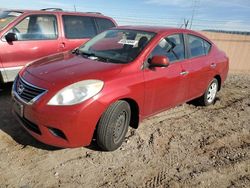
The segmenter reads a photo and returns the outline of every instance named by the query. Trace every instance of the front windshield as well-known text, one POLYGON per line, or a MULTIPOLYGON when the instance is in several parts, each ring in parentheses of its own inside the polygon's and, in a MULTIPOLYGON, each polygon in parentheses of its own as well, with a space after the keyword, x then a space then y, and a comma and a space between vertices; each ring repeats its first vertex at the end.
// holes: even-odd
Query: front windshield
POLYGON ((0 11, 0 30, 1 30, 11 22, 22 14, 21 12, 11 11, 0 11))
POLYGON ((129 30, 108 30, 98 35, 89 41, 78 50, 79 54, 83 54, 89 58, 107 62, 116 63, 128 63, 134 60, 140 53, 155 35, 155 33, 147 32, 143 31, 129 30))

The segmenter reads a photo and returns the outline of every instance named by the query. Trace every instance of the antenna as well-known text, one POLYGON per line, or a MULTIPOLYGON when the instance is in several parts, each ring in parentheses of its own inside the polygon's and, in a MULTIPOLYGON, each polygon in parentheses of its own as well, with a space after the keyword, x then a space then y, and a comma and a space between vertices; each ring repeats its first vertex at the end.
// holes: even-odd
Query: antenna
POLYGON ((189 20, 184 19, 184 23, 185 29, 187 29, 189 22, 189 20))
POLYGON ((181 28, 184 26, 185 29, 187 29, 189 22, 189 20, 186 20, 184 17, 184 21, 183 19, 184 23, 180 25, 180 29, 181 28))
POLYGON ((193 0, 193 9, 190 23, 190 30, 192 27, 193 22, 196 9, 198 6, 198 2, 199 4, 200 0, 193 0))
POLYGON ((76 13, 76 7, 74 3, 74 10, 76 13))

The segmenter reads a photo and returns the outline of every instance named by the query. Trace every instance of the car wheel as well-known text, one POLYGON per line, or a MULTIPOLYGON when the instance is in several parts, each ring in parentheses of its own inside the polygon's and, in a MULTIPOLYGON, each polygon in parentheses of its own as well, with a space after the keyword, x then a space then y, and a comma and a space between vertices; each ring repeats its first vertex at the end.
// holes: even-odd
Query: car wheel
POLYGON ((131 116, 131 112, 129 104, 125 101, 120 100, 111 105, 104 113, 100 119, 98 124, 97 131, 97 143, 100 148, 106 151, 113 151, 120 147, 124 140, 126 133, 127 133, 130 120, 131 116))
POLYGON ((214 78, 210 83, 206 91, 203 96, 200 97, 198 101, 201 105, 206 106, 210 106, 208 105, 214 104, 217 92, 218 92, 219 85, 218 84, 218 80, 214 78))

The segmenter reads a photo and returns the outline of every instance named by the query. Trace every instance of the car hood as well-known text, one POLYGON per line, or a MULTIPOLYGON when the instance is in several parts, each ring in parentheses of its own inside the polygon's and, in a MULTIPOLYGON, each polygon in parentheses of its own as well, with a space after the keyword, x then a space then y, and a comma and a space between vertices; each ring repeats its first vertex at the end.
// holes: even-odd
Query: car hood
POLYGON ((36 61, 27 66, 25 70, 26 71, 33 76, 37 78, 50 83, 54 85, 57 84, 68 84, 76 82, 81 80, 88 79, 99 79, 104 81, 109 78, 114 76, 120 72, 123 64, 119 64, 109 63, 102 62, 88 59, 81 56, 74 55, 68 52, 66 53, 62 53, 46 57, 36 61))

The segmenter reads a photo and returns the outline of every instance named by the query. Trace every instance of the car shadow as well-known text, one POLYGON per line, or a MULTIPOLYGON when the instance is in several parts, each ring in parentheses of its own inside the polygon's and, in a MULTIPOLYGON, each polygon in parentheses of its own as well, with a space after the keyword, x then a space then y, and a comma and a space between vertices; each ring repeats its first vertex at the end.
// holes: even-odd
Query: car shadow
POLYGON ((62 148, 52 147, 54 146, 49 146, 40 142, 36 140, 25 131, 18 122, 15 118, 12 113, 12 109, 11 94, 12 83, 8 83, 0 86, 0 130, 11 136, 13 140, 20 144, 25 148, 26 146, 30 146, 45 150, 53 151, 55 150, 59 150, 62 148))
MULTIPOLYGON (((201 107, 204 105, 201 105, 199 101, 196 99, 192 100, 187 102, 188 105, 192 105, 196 107, 201 107)), ((220 101, 220 99, 217 95, 215 99, 214 98, 214 103, 212 104, 215 104, 220 101)))

